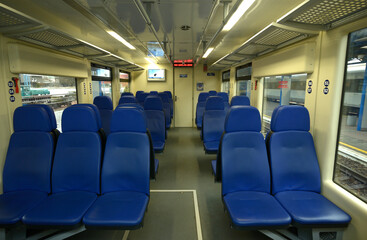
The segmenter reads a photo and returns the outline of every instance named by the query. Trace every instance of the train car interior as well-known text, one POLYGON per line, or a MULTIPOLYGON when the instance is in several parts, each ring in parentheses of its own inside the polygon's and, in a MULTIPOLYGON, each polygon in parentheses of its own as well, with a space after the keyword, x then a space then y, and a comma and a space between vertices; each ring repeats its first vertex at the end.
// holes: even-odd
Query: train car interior
POLYGON ((0 205, 0 239, 8 240, 35 239, 81 239, 166 240, 266 239, 363 240, 367 236, 367 0, 56 0, 0 0, 0 205))

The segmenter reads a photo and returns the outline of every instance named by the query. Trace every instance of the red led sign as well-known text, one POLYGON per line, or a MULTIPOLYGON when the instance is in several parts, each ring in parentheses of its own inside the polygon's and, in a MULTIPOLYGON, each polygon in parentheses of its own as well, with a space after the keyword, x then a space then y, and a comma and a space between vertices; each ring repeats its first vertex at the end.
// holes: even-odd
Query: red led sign
POLYGON ((174 60, 174 67, 192 67, 193 65, 193 61, 192 59, 188 59, 186 60, 174 60))

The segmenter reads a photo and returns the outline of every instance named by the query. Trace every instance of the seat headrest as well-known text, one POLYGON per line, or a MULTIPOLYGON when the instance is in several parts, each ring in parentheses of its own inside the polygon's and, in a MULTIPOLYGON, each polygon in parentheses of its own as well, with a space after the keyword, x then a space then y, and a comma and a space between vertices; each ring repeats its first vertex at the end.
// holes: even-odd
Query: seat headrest
POLYGON ((94 98, 93 104, 97 106, 100 109, 113 110, 113 104, 111 98, 107 96, 98 96, 94 98))
POLYGON ((224 92, 221 92, 217 93, 217 96, 219 96, 223 98, 224 102, 229 102, 229 98, 228 93, 224 92))
POLYGON ((172 99, 172 95, 171 91, 163 91, 168 94, 168 97, 172 99))
POLYGON ((143 91, 136 91, 135 97, 138 98, 139 95, 145 92, 143 91))
POLYGON ((209 96, 209 93, 205 92, 201 92, 203 93, 200 93, 198 98, 198 102, 205 102, 209 96))
POLYGON ((18 107, 14 112, 13 119, 13 127, 15 132, 26 131, 52 132, 51 131, 56 128, 52 128, 50 117, 47 111, 43 107, 39 106, 26 106, 28 107, 22 106, 22 107, 18 107))
POLYGON ((119 101, 119 106, 120 104, 131 103, 137 103, 137 101, 135 97, 133 96, 128 95, 121 97, 119 101))
POLYGON ((144 109, 140 104, 136 103, 122 103, 124 104, 120 104, 116 107, 134 107, 142 111, 144 111, 144 109))
POLYGON ((158 96, 158 91, 150 91, 150 95, 154 95, 158 96))
POLYGON ((205 110, 224 110, 224 102, 222 98, 218 96, 211 96, 207 98, 205 106, 205 110))
POLYGON ((41 107, 46 110, 46 111, 48 114, 50 118, 52 130, 57 128, 57 123, 54 111, 49 105, 41 104, 32 104, 30 105, 25 105, 28 106, 32 106, 41 107))
POLYGON ((271 120, 271 130, 274 132, 294 130, 299 131, 310 131, 310 122, 309 113, 306 107, 293 105, 293 106, 284 105, 286 106, 280 106, 274 109, 271 120))
POLYGON ((79 131, 88 132, 96 132, 101 128, 98 126, 97 115, 94 109, 86 104, 85 105, 77 104, 80 106, 76 106, 74 105, 69 107, 64 110, 62 116, 62 130, 64 133, 67 132, 79 131))
POLYGON ((163 103, 168 103, 169 102, 169 98, 167 93, 163 92, 161 93, 158 94, 158 95, 162 100, 163 103))
POLYGON ((69 106, 72 107, 81 107, 85 106, 89 107, 93 109, 96 115, 98 127, 98 129, 102 128, 102 123, 101 119, 100 112, 97 106, 93 104, 76 104, 69 106))
POLYGON ((250 101, 248 97, 246 96, 233 96, 231 100, 231 104, 229 105, 234 106, 238 106, 236 105, 244 106, 248 106, 250 105, 250 101))
POLYGON ((163 104, 161 98, 160 98, 157 96, 149 96, 145 99, 144 104, 144 110, 156 110, 163 111, 163 104))
POLYGON ((140 102, 144 102, 145 98, 150 94, 148 93, 142 92, 144 93, 141 93, 137 95, 136 96, 137 101, 140 102))
POLYGON ((118 107, 113 113, 111 121, 111 133, 116 132, 137 132, 146 133, 147 130, 144 114, 142 111, 134 107, 118 107))
POLYGON ((208 92, 210 96, 215 96, 217 93, 217 91, 213 90, 212 90, 208 92))
POLYGON ((233 106, 235 107, 231 107, 226 117, 225 124, 225 133, 243 131, 260 132, 261 130, 261 121, 260 114, 257 108, 250 106, 233 106))
POLYGON ((134 96, 133 93, 129 92, 123 92, 122 94, 121 92, 121 97, 126 96, 134 96))

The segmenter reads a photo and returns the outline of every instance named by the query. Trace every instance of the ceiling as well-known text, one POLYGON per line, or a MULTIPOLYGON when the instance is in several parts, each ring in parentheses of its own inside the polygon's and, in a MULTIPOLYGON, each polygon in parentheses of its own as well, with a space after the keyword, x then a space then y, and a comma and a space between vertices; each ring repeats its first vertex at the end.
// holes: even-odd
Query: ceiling
MULTIPOLYGON (((95 59, 129 67, 134 70, 142 69, 137 65, 147 63, 147 57, 158 63, 169 63, 174 60, 181 59, 193 59, 198 62, 212 64, 226 56, 239 50, 243 44, 271 23, 275 22, 296 7, 302 5, 307 5, 311 8, 310 2, 333 2, 340 4, 344 1, 334 0, 309 1, 301 0, 257 0, 230 31, 222 31, 222 27, 242 0, 85 0, 0 0, 1 5, 35 22, 38 27, 43 27, 70 37, 77 43, 68 49, 80 53, 84 56, 91 56, 95 59), (130 49, 112 37, 106 32, 113 30, 136 48, 134 51, 130 49), (201 58, 205 50, 210 47, 215 47, 213 51, 206 60, 201 58), (75 47, 79 45, 88 44, 88 50, 79 50, 75 47), (91 47, 95 47, 96 52, 90 51, 91 47)), ((22 28, 10 28, 6 26, 0 26, 0 31, 7 35, 24 40, 24 38, 19 37, 22 33, 32 31, 34 27, 22 28)), ((244 60, 243 56, 234 54, 221 62, 229 61, 225 66, 244 60)), ((352 0, 347 2, 356 2, 358 10, 366 10, 367 6, 366 0, 352 0)), ((337 10, 341 11, 340 7, 351 8, 345 5, 336 5, 337 10)))

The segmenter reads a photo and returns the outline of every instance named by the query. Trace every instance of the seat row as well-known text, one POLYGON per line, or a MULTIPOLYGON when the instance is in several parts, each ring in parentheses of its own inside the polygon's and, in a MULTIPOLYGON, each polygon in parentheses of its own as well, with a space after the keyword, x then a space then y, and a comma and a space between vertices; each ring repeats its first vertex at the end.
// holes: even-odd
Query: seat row
POLYGON ((149 201, 150 157, 150 144, 143 112, 136 108, 128 107, 120 107, 114 111, 111 122, 111 132, 108 136, 104 154, 102 148, 102 141, 99 131, 98 115, 91 106, 83 105, 71 106, 65 109, 62 116, 62 132, 56 141, 54 134, 54 123, 45 106, 32 106, 18 107, 14 113, 14 131, 10 140, 3 172, 3 193, 0 197, 0 228, 11 228, 22 223, 28 227, 33 227, 51 229, 72 229, 83 224, 88 228, 135 229, 142 226, 143 218, 149 201))
MULTIPOLYGON (((164 113, 163 104, 161 98, 154 96, 148 96, 146 99, 143 107, 137 103, 134 96, 129 95, 121 97, 119 106, 133 106, 138 108, 143 111, 146 118, 147 124, 147 128, 151 136, 154 152, 163 152, 165 145, 165 141, 167 134, 167 127, 166 120, 167 118, 164 113)), ((94 98, 94 103, 98 108, 101 116, 103 129, 105 129, 106 134, 108 135, 110 131, 111 117, 113 113, 113 108, 111 99, 107 96, 99 96, 94 98)))
POLYGON ((216 173, 216 179, 222 181, 222 197, 224 205, 228 212, 234 227, 249 229, 288 228, 291 224, 299 229, 322 228, 334 228, 337 232, 349 224, 351 217, 346 213, 320 194, 321 190, 321 184, 320 171, 312 136, 309 132, 310 126, 309 114, 305 107, 297 106, 281 106, 274 110, 271 121, 271 127, 272 133, 269 137, 267 147, 261 132, 261 123, 259 111, 255 108, 250 106, 237 106, 230 109, 225 122, 225 130, 221 142, 221 147, 217 162, 212 165, 216 173))
POLYGON ((248 97, 244 96, 234 96, 231 101, 231 104, 228 103, 228 94, 221 92, 209 97, 209 93, 200 93, 197 106, 197 113, 196 117, 197 127, 201 129, 201 137, 203 141, 204 149, 206 153, 213 154, 217 153, 219 148, 219 144, 222 134, 224 130, 224 123, 226 115, 229 109, 233 106, 244 105, 242 106, 250 105, 248 97))

